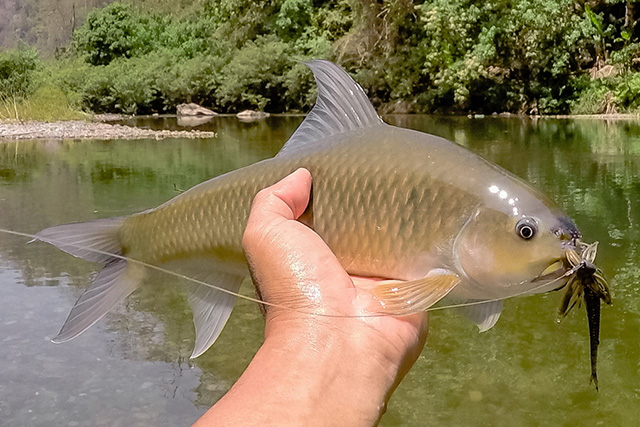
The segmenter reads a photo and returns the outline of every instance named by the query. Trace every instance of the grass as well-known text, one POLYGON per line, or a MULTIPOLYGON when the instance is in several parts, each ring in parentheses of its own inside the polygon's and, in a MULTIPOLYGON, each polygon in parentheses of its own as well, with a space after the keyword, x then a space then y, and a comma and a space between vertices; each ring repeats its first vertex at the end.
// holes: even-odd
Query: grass
POLYGON ((45 85, 36 90, 29 98, 23 99, 19 97, 10 95, 0 95, 0 120, 8 120, 27 121, 31 120, 48 122, 66 120, 79 120, 86 119, 91 116, 73 107, 64 92, 55 86, 45 85))

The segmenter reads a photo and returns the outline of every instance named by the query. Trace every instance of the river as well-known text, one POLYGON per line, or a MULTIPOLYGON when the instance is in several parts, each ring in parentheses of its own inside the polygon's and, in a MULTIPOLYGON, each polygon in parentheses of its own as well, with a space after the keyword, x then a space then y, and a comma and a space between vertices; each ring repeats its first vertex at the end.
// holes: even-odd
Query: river
MULTIPOLYGON (((640 417, 640 185, 640 122, 593 119, 468 118, 423 116, 388 116, 389 123, 440 135, 464 146, 520 176, 553 198, 575 220, 587 241, 600 241, 597 264, 604 270, 613 292, 613 306, 603 306, 599 366, 600 392, 589 384, 588 332, 584 308, 574 309, 563 322, 556 322, 561 292, 509 299, 496 327, 480 335, 475 327, 449 310, 432 312, 428 342, 415 366, 392 397, 381 426, 634 425, 640 417)), ((70 256, 43 243, 27 243, 28 239, 2 234, 0 242, 0 425, 59 426, 170 426, 191 424, 228 390, 252 358, 262 339, 263 320, 256 305, 240 299, 223 334, 212 348, 193 362, 188 361, 194 338, 189 308, 176 280, 160 275, 81 336, 67 343, 55 345, 48 340, 57 334, 71 307, 98 267, 70 256)), ((31 140, 0 143, 0 227, 30 233, 57 224, 130 214, 155 206, 206 179, 274 155, 303 118, 278 116, 246 124, 233 117, 217 117, 197 129, 215 131, 215 138, 148 140, 31 140)), ((129 122, 142 127, 178 129, 174 118, 148 118, 129 122)), ((249 282, 244 283, 242 293, 254 295, 249 282)))

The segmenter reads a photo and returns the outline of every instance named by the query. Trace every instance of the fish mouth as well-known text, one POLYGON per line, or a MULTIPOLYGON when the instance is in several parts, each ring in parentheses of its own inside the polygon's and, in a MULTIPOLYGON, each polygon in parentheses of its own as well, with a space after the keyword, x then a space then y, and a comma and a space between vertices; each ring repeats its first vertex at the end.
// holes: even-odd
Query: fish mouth
POLYGON ((612 302, 607 282, 602 271, 594 263, 597 252, 598 241, 590 244, 574 239, 571 246, 566 248, 562 257, 553 261, 550 265, 531 281, 545 283, 545 287, 557 281, 557 287, 550 290, 557 291, 568 285, 560 313, 564 315, 574 306, 581 294, 581 288, 587 287, 608 305, 612 302))
MULTIPOLYGON (((576 274, 576 264, 582 258, 581 255, 584 251, 583 248, 584 244, 579 241, 579 237, 575 237, 572 233, 573 236, 564 241, 563 246, 565 249, 562 256, 554 260, 537 276, 530 281, 533 282, 543 283, 546 289, 554 283, 558 283, 555 288, 547 289, 547 291, 556 291, 561 289, 566 286, 572 276, 576 274)), ((594 244, 597 246, 597 242, 594 244)))
POLYGON ((552 291, 558 290, 566 286, 572 274, 571 268, 567 266, 566 258, 563 257, 554 261, 544 270, 537 276, 531 280, 532 283, 539 282, 543 283, 545 287, 554 283, 557 282, 557 287, 549 290, 552 291))

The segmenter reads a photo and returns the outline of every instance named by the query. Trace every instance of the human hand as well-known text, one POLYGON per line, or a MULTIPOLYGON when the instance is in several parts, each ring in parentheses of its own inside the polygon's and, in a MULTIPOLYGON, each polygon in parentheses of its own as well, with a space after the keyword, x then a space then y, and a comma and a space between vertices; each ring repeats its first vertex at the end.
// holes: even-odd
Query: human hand
POLYGON ((243 243, 255 283, 263 300, 269 303, 266 309, 265 342, 241 378, 225 397, 210 410, 217 422, 264 425, 268 419, 279 425, 373 425, 378 421, 392 392, 418 357, 426 339, 427 319, 426 312, 402 317, 376 315, 370 311, 377 303, 366 290, 378 279, 350 277, 321 238, 312 230, 297 220, 308 205, 312 179, 308 171, 300 169, 279 182, 261 191, 255 198, 244 236, 243 243), (238 412, 231 409, 240 404, 251 409, 256 418, 238 418, 238 412))
POLYGON ((380 279, 375 279, 349 276, 332 252, 314 231, 296 220, 302 215, 308 205, 312 178, 307 170, 301 168, 278 183, 261 191, 255 198, 244 236, 243 244, 255 282, 263 299, 273 305, 267 308, 266 338, 282 329, 288 335, 294 330, 316 333, 321 329, 335 330, 344 339, 367 340, 358 344, 371 348, 372 352, 388 352, 387 357, 395 360, 402 365, 411 365, 423 347, 427 327, 426 314, 399 317, 389 316, 377 316, 372 312, 377 303, 367 290, 380 279), (347 338, 346 334, 358 334, 347 338))

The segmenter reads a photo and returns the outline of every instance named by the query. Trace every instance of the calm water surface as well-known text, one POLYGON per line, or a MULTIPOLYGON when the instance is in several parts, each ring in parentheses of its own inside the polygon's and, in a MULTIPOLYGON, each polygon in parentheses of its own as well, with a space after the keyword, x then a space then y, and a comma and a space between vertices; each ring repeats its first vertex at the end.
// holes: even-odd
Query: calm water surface
MULTIPOLYGON (((636 425, 640 415, 640 233, 640 123, 635 121, 498 119, 439 118, 423 116, 390 116, 387 122, 441 135, 467 147, 529 181, 555 199, 574 218, 588 241, 600 240, 598 263, 609 277, 615 305, 603 308, 599 369, 600 393, 589 385, 588 333, 584 309, 575 310, 561 323, 554 322, 562 294, 558 293, 507 300, 502 318, 492 330, 479 335, 475 327, 447 310, 432 313, 428 343, 415 367, 394 394, 382 426, 527 425, 636 425)), ((261 343, 263 323, 256 305, 240 300, 217 344, 190 365, 188 361, 194 338, 189 308, 177 282, 159 274, 115 311, 75 340, 61 345, 50 344, 74 303, 98 267, 65 254, 49 246, 2 234, 0 245, 0 425, 61 426, 170 426, 191 424, 235 382, 261 343)), ((201 140, 25 141, 0 143, 0 227, 31 233, 52 225, 128 214, 155 206, 203 180, 274 155, 303 118, 299 117, 274 117, 253 124, 222 116, 198 128, 217 131, 217 138, 201 140)), ((136 125, 157 128, 178 128, 174 118, 138 120, 136 125)), ((242 292, 253 295, 248 282, 242 292)))

